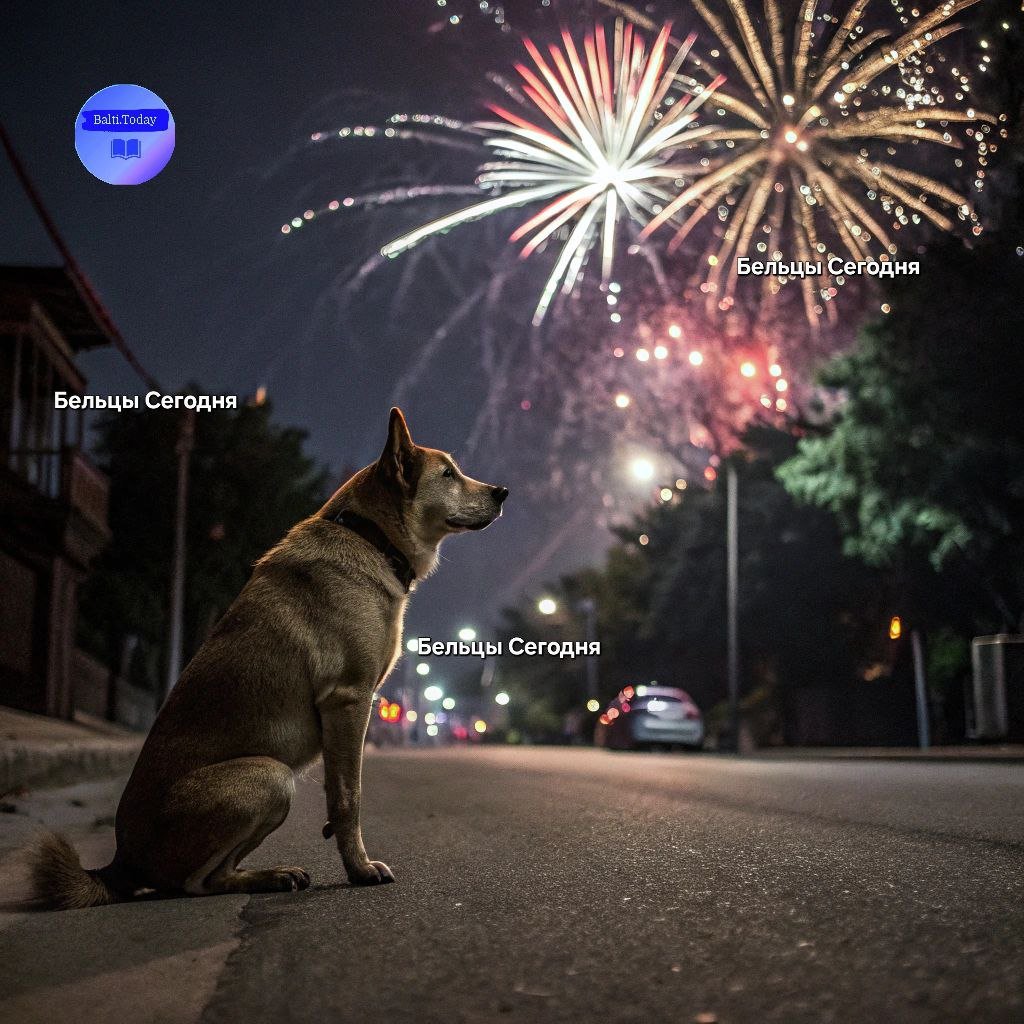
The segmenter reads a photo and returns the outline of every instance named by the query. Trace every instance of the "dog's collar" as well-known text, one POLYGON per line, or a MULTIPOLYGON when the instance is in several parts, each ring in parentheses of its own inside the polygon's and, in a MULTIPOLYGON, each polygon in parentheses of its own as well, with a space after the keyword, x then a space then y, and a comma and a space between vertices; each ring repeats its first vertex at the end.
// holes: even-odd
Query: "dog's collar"
POLYGON ((390 541, 377 523, 349 509, 345 509, 335 514, 325 517, 329 521, 339 524, 357 534, 381 552, 388 561, 397 579, 407 594, 416 578, 416 574, 409 560, 403 552, 390 541))

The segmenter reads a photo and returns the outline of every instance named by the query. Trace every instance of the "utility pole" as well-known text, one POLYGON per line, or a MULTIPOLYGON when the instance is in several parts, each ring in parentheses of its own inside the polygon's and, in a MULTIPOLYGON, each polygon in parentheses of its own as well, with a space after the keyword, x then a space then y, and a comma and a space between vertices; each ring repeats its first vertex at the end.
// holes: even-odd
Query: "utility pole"
POLYGON ((728 462, 726 469, 726 541, 727 563, 727 673, 731 736, 734 752, 740 753, 740 719, 739 698, 740 678, 738 616, 738 479, 735 466, 728 462))
MULTIPOLYGON (((578 606, 585 616, 585 638, 588 643, 588 651, 597 638, 596 617, 597 607, 596 600, 590 596, 581 600, 578 606)), ((596 655, 588 652, 586 664, 586 682, 587 692, 584 696, 585 700, 598 699, 598 664, 596 655)))
POLYGON ((913 629, 911 633, 915 688, 918 736, 918 744, 920 749, 927 749, 930 745, 930 728, 926 678, 922 642, 919 630, 913 629))
POLYGON ((195 418, 193 410, 183 410, 178 426, 178 437, 175 449, 177 460, 177 487, 175 508, 173 554, 172 558, 167 668, 163 698, 165 699, 181 673, 186 550, 187 505, 190 456, 194 446, 194 426, 195 418))

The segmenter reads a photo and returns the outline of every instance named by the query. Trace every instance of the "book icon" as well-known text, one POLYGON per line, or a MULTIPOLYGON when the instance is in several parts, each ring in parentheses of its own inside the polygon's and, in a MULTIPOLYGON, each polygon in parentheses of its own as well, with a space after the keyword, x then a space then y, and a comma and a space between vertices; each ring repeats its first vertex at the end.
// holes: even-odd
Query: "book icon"
POLYGON ((118 158, 127 160, 133 158, 141 159, 141 141, 138 139, 124 139, 116 138, 111 140, 111 158, 118 158))

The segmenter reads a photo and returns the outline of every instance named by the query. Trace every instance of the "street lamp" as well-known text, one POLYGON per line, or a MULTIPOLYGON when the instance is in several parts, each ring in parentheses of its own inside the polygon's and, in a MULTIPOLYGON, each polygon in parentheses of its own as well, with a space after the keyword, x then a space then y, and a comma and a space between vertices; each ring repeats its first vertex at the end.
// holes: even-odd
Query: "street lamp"
POLYGON ((495 695, 495 703, 501 706, 505 706, 509 704, 510 700, 510 696, 507 692, 501 691, 495 695))
POLYGON ((436 685, 432 685, 425 688, 423 692, 423 696, 428 702, 439 701, 443 696, 443 691, 441 687, 436 685))
POLYGON ((426 662, 422 662, 417 664, 416 669, 417 674, 422 676, 426 676, 430 671, 430 667, 426 662))
POLYGON ((463 627, 458 632, 458 639, 466 642, 470 642, 476 639, 477 635, 476 631, 471 627, 463 627))
POLYGON ((558 606, 555 600, 549 597, 544 597, 537 602, 537 609, 542 615, 549 616, 554 614, 558 611, 558 606))
POLYGON ((653 462, 648 458, 640 456, 633 459, 630 464, 630 470, 634 478, 641 483, 648 483, 654 478, 655 472, 655 467, 653 462))
POLYGON ((449 696, 444 698, 442 702, 442 706, 445 710, 450 711, 454 709, 456 704, 455 699, 449 696))

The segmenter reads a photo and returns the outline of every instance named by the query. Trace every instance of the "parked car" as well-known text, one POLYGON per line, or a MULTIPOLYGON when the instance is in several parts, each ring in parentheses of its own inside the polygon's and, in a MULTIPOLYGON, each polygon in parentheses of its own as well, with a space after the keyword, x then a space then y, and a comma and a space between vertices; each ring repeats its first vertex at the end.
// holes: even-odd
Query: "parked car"
POLYGON ((595 745, 618 750, 653 749, 667 747, 680 747, 688 749, 700 749, 704 739, 704 726, 701 712, 687 693, 679 688, 651 684, 625 687, 599 718, 594 737, 595 745))

